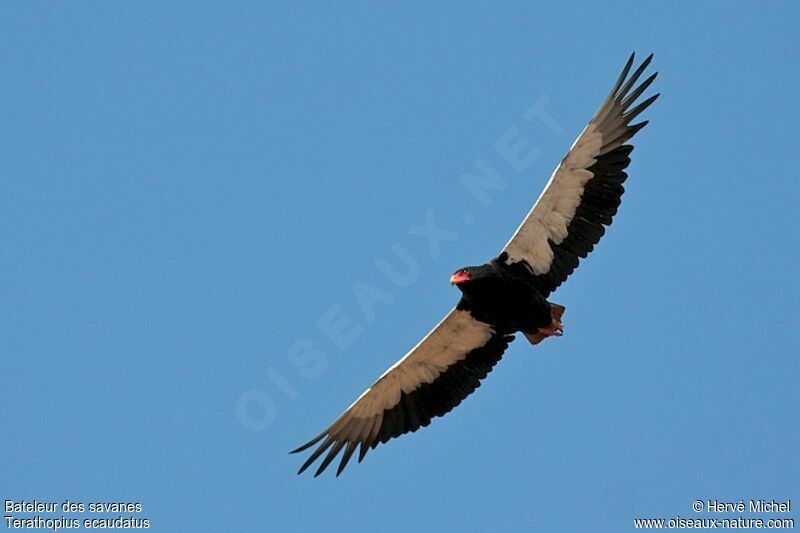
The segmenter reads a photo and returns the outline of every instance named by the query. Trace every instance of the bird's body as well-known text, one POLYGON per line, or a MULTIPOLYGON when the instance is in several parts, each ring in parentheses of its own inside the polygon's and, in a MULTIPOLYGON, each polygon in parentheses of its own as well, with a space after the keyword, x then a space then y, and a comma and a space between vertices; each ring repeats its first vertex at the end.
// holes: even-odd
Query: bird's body
POLYGON ((478 267, 470 267, 461 270, 471 273, 470 279, 456 284, 462 290, 462 297, 457 306, 458 310, 466 310, 476 319, 492 326, 495 331, 507 333, 524 332, 534 332, 551 324, 552 318, 552 306, 539 292, 535 286, 533 276, 529 270, 521 264, 505 264, 502 256, 478 267))
POLYGON ((534 345, 548 337, 562 335, 563 306, 548 302, 549 297, 593 249, 616 214, 621 201, 633 146, 626 143, 648 122, 630 123, 659 96, 651 96, 635 106, 636 101, 655 79, 656 73, 634 86, 652 59, 652 54, 628 77, 634 58, 632 54, 609 95, 553 173, 540 197, 498 256, 484 265, 459 269, 450 279, 462 292, 462 299, 427 336, 391 367, 323 432, 293 453, 317 446, 300 469, 300 474, 327 451, 315 475, 319 475, 342 452, 337 474, 341 473, 358 447, 360 462, 369 450, 391 439, 429 424, 433 418, 449 412, 477 388, 501 357, 517 331, 521 332, 534 345))

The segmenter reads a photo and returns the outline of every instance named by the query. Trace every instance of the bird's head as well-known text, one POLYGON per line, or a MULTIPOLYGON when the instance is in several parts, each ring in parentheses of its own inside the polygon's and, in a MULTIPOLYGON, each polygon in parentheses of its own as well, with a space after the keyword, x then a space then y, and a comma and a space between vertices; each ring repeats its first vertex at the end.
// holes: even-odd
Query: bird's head
POLYGON ((473 285, 482 280, 491 278, 495 273, 493 266, 489 264, 485 264, 480 266, 475 266, 465 267, 458 270, 451 276, 450 280, 451 284, 458 286, 462 290, 467 286, 473 285))
POLYGON ((475 266, 465 267, 458 270, 451 276, 450 283, 458 287, 463 292, 471 292, 481 287, 485 287, 486 282, 492 280, 497 274, 495 267, 490 263, 479 266, 475 266))
POLYGON ((472 280, 472 267, 466 267, 461 269, 460 269, 453 274, 450 279, 450 283, 457 286, 467 283, 472 280))

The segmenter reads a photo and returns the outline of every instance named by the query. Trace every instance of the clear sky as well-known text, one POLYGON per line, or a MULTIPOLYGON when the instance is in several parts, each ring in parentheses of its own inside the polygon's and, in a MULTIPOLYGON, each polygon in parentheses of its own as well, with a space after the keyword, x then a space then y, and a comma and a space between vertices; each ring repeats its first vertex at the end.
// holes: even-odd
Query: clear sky
POLYGON ((799 205, 798 3, 706 2, 670 7, 664 3, 417 3, 412 5, 135 2, 12 2, 0 7, 0 420, 0 499, 93 502, 139 502, 154 531, 628 531, 638 517, 708 517, 689 508, 694 500, 767 498, 800 504, 798 309, 799 205), (652 123, 638 135, 621 212, 593 254, 551 299, 566 305, 566 336, 533 347, 518 339, 480 389, 453 412, 423 430, 381 446, 338 478, 294 475, 303 458, 286 453, 318 433, 378 376, 423 336, 459 298, 447 279, 455 269, 494 257, 538 196, 552 170, 602 101, 631 51, 654 54, 660 100, 645 114, 652 123), (461 185, 461 175, 475 173, 487 164, 508 184, 482 204, 461 185), (513 168, 495 146, 505 134, 526 139, 534 155, 525 169, 513 168), (345 335, 335 336, 322 324, 341 321, 345 335), (533 121, 522 118, 533 105, 543 112, 533 121), (440 238, 430 242, 422 229, 432 225, 440 238), (376 300, 364 306, 364 290, 376 300))

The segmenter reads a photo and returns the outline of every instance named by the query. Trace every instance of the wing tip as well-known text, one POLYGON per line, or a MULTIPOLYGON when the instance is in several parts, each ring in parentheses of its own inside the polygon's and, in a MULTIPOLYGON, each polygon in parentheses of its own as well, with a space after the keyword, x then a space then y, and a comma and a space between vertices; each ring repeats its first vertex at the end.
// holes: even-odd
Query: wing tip
POLYGON ((624 85, 621 85, 615 93, 616 97, 621 100, 625 98, 627 94, 650 64, 655 54, 651 53, 645 59, 636 69, 630 77, 626 77, 629 70, 629 65, 626 65, 626 69, 622 72, 625 76, 624 85))
POLYGON ((300 475, 313 463, 313 459, 308 459, 310 460, 305 461, 298 471, 296 475, 300 475))
POLYGON ((635 61, 636 51, 632 51, 626 62, 625 66, 623 70, 626 71, 630 69, 634 62, 635 61))
POLYGON ((647 125, 649 124, 649 120, 645 120, 641 122, 630 126, 629 125, 628 131, 629 129, 629 135, 628 139, 634 135, 643 128, 647 125))
MULTIPOLYGON (((300 475, 324 453, 334 442, 334 438, 326 433, 321 436, 327 435, 327 437, 313 452, 306 460, 300 468, 297 474, 300 475)), ((318 438, 310 443, 312 445, 320 439, 318 438)), ((305 445, 300 449, 307 449, 309 445, 305 445)), ((327 466, 324 460, 322 465, 327 466)))
POLYGON ((609 97, 613 97, 619 90, 626 78, 633 64, 635 57, 635 50, 629 57, 620 75, 612 88, 611 93, 609 97))
POLYGON ((289 454, 294 454, 299 453, 306 450, 311 447, 322 439, 326 435, 325 431, 319 435, 308 442, 299 447, 295 449, 290 451, 289 454))

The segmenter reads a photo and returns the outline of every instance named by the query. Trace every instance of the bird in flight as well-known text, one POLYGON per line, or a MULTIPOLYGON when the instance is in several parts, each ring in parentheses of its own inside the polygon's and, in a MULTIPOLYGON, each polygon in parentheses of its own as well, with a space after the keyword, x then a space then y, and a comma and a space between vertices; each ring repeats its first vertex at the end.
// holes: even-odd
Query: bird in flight
POLYGON ((434 417, 443 416, 475 390, 500 359, 516 333, 521 332, 533 346, 549 337, 563 335, 562 317, 565 307, 547 300, 552 291, 559 287, 594 247, 612 221, 621 201, 633 146, 626 143, 649 122, 630 123, 657 99, 656 94, 636 104, 637 100, 656 78, 657 71, 635 86, 652 59, 651 53, 628 78, 634 60, 632 54, 608 96, 557 167, 536 203, 498 256, 483 265, 461 268, 449 279, 462 293, 460 301, 414 348, 392 366, 323 432, 291 453, 301 452, 317 445, 299 470, 299 475, 327 451, 315 474, 320 475, 338 455, 343 452, 336 475, 340 474, 359 446, 359 461, 379 444, 429 424, 434 417))

